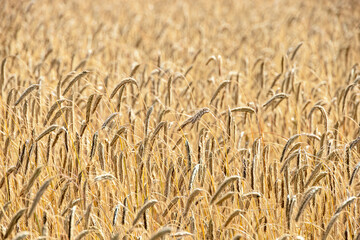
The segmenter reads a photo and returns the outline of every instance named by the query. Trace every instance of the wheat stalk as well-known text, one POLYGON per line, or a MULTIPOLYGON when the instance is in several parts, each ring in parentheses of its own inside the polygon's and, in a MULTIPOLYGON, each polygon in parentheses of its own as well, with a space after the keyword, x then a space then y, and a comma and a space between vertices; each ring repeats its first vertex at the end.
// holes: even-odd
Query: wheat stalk
POLYGON ((111 93, 109 98, 112 99, 116 94, 120 88, 126 84, 133 84, 137 86, 138 88, 138 84, 137 81, 133 78, 131 77, 123 79, 113 90, 112 93, 111 93))
POLYGON ((150 240, 154 240, 162 238, 167 235, 171 233, 172 229, 168 227, 165 227, 159 230, 151 236, 150 240))
POLYGON ((193 190, 189 196, 186 203, 185 209, 183 215, 185 217, 186 217, 190 209, 191 205, 196 197, 198 195, 204 190, 197 188, 193 190))
POLYGON ((26 211, 26 209, 20 209, 11 219, 10 223, 9 223, 5 233, 3 237, 3 239, 7 239, 9 237, 13 230, 15 226, 18 222, 19 220, 26 211))
POLYGON ((223 81, 216 90, 213 95, 211 99, 209 104, 213 104, 212 103, 215 99, 221 90, 229 84, 230 84, 231 81, 227 80, 225 81, 223 81))
POLYGON ((298 221, 301 215, 305 209, 305 208, 310 201, 310 200, 314 198, 316 193, 322 188, 320 187, 312 187, 306 192, 300 205, 300 207, 296 216, 295 219, 296 223, 298 221))
POLYGON ((68 85, 63 92, 63 94, 61 95, 65 96, 68 91, 69 93, 69 91, 74 84, 83 77, 87 75, 90 72, 86 70, 84 71, 83 71, 75 76, 69 83, 68 85))
POLYGON ((136 224, 140 219, 146 211, 147 210, 153 206, 157 203, 159 202, 156 200, 150 200, 143 205, 143 206, 138 212, 136 216, 133 221, 132 226, 135 226, 136 224))
POLYGON ((36 139, 35 142, 36 140, 36 142, 40 140, 47 135, 55 130, 60 126, 57 125, 52 125, 46 129, 40 134, 39 135, 36 139))
POLYGON ((219 186, 216 191, 213 195, 210 200, 210 204, 213 204, 217 198, 219 196, 221 191, 228 185, 235 181, 240 179, 240 177, 235 175, 236 176, 231 176, 225 179, 219 186))
POLYGON ((187 119, 187 120, 182 123, 178 129, 178 131, 180 131, 189 124, 191 123, 194 124, 201 119, 201 117, 205 114, 210 112, 210 109, 208 108, 203 108, 200 110, 191 117, 187 119))
POLYGON ((52 180, 52 178, 51 178, 46 181, 45 181, 36 194, 36 195, 30 208, 28 209, 27 214, 27 218, 29 218, 31 216, 40 200, 42 196, 45 192, 46 190, 49 186, 52 180))

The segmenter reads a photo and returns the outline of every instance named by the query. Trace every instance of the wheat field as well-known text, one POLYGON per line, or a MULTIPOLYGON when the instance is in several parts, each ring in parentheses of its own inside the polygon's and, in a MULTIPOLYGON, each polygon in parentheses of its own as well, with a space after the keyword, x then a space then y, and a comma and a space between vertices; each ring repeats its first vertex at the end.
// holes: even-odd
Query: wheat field
POLYGON ((197 0, 100 0, 87 1, 73 0, 1 0, 0 6, 0 234, 2 239, 247 239, 360 239, 360 118, 359 114, 360 92, 360 4, 357 0, 328 1, 256 0, 197 0))

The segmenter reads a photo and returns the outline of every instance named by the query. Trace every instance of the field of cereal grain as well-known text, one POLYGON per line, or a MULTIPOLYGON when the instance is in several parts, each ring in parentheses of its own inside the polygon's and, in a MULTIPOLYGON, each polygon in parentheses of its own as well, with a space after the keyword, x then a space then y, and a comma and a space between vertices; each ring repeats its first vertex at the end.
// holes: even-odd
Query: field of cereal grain
POLYGON ((360 107, 360 2, 353 0, 316 1, 268 0, 91 0, 0 0, 0 239, 152 239, 208 239, 360 239, 360 107))

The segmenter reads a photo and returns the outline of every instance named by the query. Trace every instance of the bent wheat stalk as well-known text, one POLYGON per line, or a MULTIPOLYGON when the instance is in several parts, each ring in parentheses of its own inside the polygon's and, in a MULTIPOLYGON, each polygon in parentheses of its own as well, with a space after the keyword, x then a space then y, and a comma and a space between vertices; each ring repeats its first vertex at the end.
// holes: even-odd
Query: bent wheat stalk
POLYGON ((126 84, 132 84, 136 85, 137 89, 138 88, 138 84, 136 80, 134 78, 130 77, 128 78, 126 78, 121 81, 114 89, 110 95, 110 97, 108 98, 112 99, 116 94, 120 88, 126 84))
POLYGON ((166 235, 167 235, 171 233, 172 229, 168 227, 165 227, 163 228, 158 231, 153 235, 151 236, 150 240, 154 240, 162 238, 166 235))
POLYGON ((68 92, 75 83, 76 82, 82 78, 82 77, 86 76, 89 72, 90 71, 85 70, 75 76, 69 83, 65 90, 64 91, 62 95, 64 96, 68 92))
POLYGON ((35 198, 34 199, 32 204, 27 213, 27 218, 29 218, 31 216, 40 200, 40 199, 46 190, 49 186, 53 178, 51 178, 46 181, 45 182, 40 188, 36 194, 35 198))
POLYGON ((232 176, 231 176, 225 179, 220 185, 217 190, 214 194, 210 200, 210 204, 213 204, 217 198, 220 194, 220 193, 226 186, 235 181, 240 179, 240 177, 236 175, 232 176))
POLYGON ((57 125, 53 125, 49 127, 45 130, 37 137, 35 141, 36 141, 36 142, 40 140, 47 135, 55 130, 60 126, 57 125))
POLYGON ((135 226, 136 224, 140 219, 146 211, 148 209, 155 205, 155 204, 159 202, 156 200, 150 200, 145 204, 144 204, 142 208, 139 211, 133 221, 132 226, 135 226))
POLYGON ((7 239, 9 237, 15 226, 18 222, 21 217, 22 217, 26 210, 25 208, 20 210, 12 217, 12 218, 9 224, 3 237, 3 239, 7 239))
POLYGON ((15 103, 14 106, 16 106, 29 94, 34 90, 36 90, 40 88, 40 85, 38 84, 34 84, 30 86, 23 92, 15 103))
POLYGON ((194 124, 201 119, 201 117, 205 114, 210 112, 210 109, 205 107, 206 108, 203 108, 196 113, 196 114, 189 118, 181 124, 181 125, 178 129, 178 131, 180 131, 189 124, 191 123, 194 124))

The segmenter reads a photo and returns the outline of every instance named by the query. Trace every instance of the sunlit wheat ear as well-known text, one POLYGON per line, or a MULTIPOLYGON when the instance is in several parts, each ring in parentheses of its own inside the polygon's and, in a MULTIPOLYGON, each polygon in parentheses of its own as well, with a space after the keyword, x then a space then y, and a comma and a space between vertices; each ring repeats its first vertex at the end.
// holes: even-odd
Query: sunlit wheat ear
POLYGON ((61 82, 61 87, 63 87, 76 73, 76 71, 70 71, 63 79, 61 82))
POLYGON ((129 197, 125 197, 123 203, 123 208, 122 215, 121 224, 124 225, 126 220, 126 216, 127 204, 127 198, 129 197))
POLYGON ((94 231, 93 229, 86 229, 88 230, 84 230, 79 233, 74 239, 76 240, 80 240, 86 237, 86 236, 94 231))
POLYGON ((138 212, 136 216, 133 221, 132 226, 135 226, 136 224, 140 219, 146 211, 148 209, 155 205, 158 201, 156 200, 150 200, 145 204, 143 206, 138 212))
POLYGON ((223 226, 223 228, 226 228, 236 216, 241 215, 246 212, 243 211, 238 209, 234 211, 230 214, 230 215, 225 222, 223 226))
POLYGON ((55 110, 59 108, 59 109, 61 108, 61 104, 66 101, 69 101, 66 99, 59 99, 61 100, 57 100, 50 108, 45 118, 44 123, 43 125, 45 126, 50 119, 55 110))
POLYGON ((148 110, 146 114, 145 120, 144 123, 144 135, 147 136, 148 134, 148 129, 150 117, 152 112, 154 108, 152 105, 148 110))
POLYGON ((48 227, 49 223, 48 225, 47 213, 45 211, 43 214, 42 220, 43 224, 41 230, 41 236, 46 237, 48 234, 48 227))
POLYGON ((242 199, 246 199, 259 198, 263 196, 258 192, 248 192, 250 193, 242 194, 241 197, 242 199))
MULTIPOLYGON (((350 179, 351 181, 350 170, 350 166, 351 152, 352 148, 353 148, 359 143, 360 139, 360 137, 358 137, 358 138, 354 140, 349 143, 346 149, 345 156, 345 160, 346 168, 348 176, 350 179)), ((355 168, 356 170, 356 167, 355 168)))
POLYGON ((193 68, 195 66, 192 65, 190 66, 186 69, 184 73, 184 77, 186 77, 193 68))
MULTIPOLYGON (((104 148, 102 143, 100 142, 98 145, 98 159, 100 163, 101 170, 104 170, 105 169, 104 152, 104 148)), ((106 177, 110 179, 111 178, 115 178, 110 174, 113 177, 108 176, 106 177)), ((109 174, 104 174, 107 175, 109 174)))
POLYGON ((91 94, 93 95, 90 95, 87 101, 86 108, 86 123, 89 123, 91 114, 91 109, 93 100, 96 94, 91 94))
POLYGON ((133 84, 137 86, 138 88, 138 84, 137 82, 134 78, 128 77, 130 78, 126 78, 121 81, 114 89, 110 95, 110 97, 108 98, 112 99, 116 94, 120 88, 126 84, 133 84))
POLYGON ((291 160, 295 159, 297 157, 301 154, 301 149, 299 149, 293 152, 289 155, 288 156, 284 161, 283 165, 280 170, 280 174, 281 173, 285 170, 284 169, 290 165, 291 160))
POLYGON ((92 139, 92 142, 90 154, 90 159, 92 159, 94 157, 97 145, 98 137, 98 132, 95 132, 92 139))
POLYGON ((105 129, 105 128, 114 118, 120 114, 121 113, 116 112, 111 114, 110 114, 107 119, 106 119, 102 125, 101 129, 105 129))
POLYGON ((192 161, 191 148, 189 143, 187 139, 186 138, 185 143, 186 151, 188 160, 187 171, 190 171, 192 165, 192 161))
POLYGON ((279 100, 279 102, 278 103, 282 101, 284 99, 288 98, 289 96, 288 94, 284 93, 281 93, 277 94, 271 98, 261 106, 264 108, 267 108, 269 106, 277 100, 279 100))
POLYGON ((5 68, 7 59, 6 57, 2 60, 0 70, 0 97, 2 97, 3 86, 5 82, 5 68))
POLYGON ((228 185, 237 180, 240 180, 240 177, 236 175, 235 176, 231 176, 225 179, 220 185, 210 200, 210 204, 213 204, 220 194, 223 189, 228 185))
POLYGON ((310 200, 314 198, 316 193, 322 188, 320 187, 313 187, 309 189, 305 194, 300 205, 298 212, 295 218, 296 223, 299 219, 301 215, 305 209, 307 205, 310 201, 310 200))
POLYGON ((172 234, 171 233, 171 237, 173 237, 177 239, 179 239, 189 236, 191 236, 195 235, 189 232, 184 231, 180 231, 172 234))
POLYGON ((95 177, 94 180, 96 182, 98 182, 108 180, 115 180, 116 178, 111 174, 107 173, 107 174, 100 175, 95 177))
POLYGON ((172 162, 167 173, 166 178, 165 185, 164 196, 167 198, 168 197, 171 185, 171 179, 173 175, 175 170, 174 167, 173 163, 172 162))
POLYGON ((287 225, 288 229, 291 229, 291 217, 294 207, 294 206, 296 202, 296 196, 293 196, 291 199, 290 196, 288 196, 288 201, 289 199, 288 204, 286 209, 287 211, 286 210, 287 225))
POLYGON ((205 64, 206 65, 208 65, 211 61, 212 63, 212 61, 216 63, 217 61, 217 60, 216 56, 212 55, 214 56, 209 57, 205 64))
POLYGON ((132 77, 133 77, 139 68, 140 66, 140 64, 136 62, 134 62, 133 64, 132 62, 131 69, 129 76, 132 77))
POLYGON ((213 104, 212 103, 215 99, 221 90, 229 84, 230 84, 231 81, 227 80, 225 81, 223 81, 216 90, 213 95, 211 99, 209 104, 213 104))
POLYGON ((163 122, 159 122, 157 126, 155 127, 154 131, 151 136, 150 139, 150 143, 154 143, 153 142, 158 134, 159 134, 160 130, 164 127, 166 127, 166 123, 168 122, 165 121, 161 121, 163 122))
POLYGON ((65 114, 72 109, 70 106, 65 106, 61 108, 57 111, 52 119, 49 124, 52 125, 56 122, 56 120, 60 118, 63 115, 67 116, 65 114))
POLYGON ((76 82, 82 78, 83 77, 85 76, 90 72, 86 70, 78 74, 70 81, 68 85, 63 92, 63 94, 61 95, 65 96, 68 91, 69 93, 69 91, 75 83, 76 82))
POLYGON ((6 178, 7 180, 10 175, 11 174, 17 171, 18 167, 14 166, 13 166, 8 169, 7 170, 5 176, 3 176, 0 182, 0 188, 4 185, 6 178))
POLYGON ((84 120, 83 120, 80 127, 79 136, 82 137, 83 136, 88 125, 88 123, 84 120))
POLYGON ((207 229, 206 234, 205 236, 207 240, 214 240, 214 224, 212 218, 209 219, 211 220, 209 220, 207 229))
POLYGON ((29 218, 31 216, 40 200, 42 196, 45 192, 46 190, 49 186, 53 178, 51 178, 46 181, 45 182, 40 188, 36 194, 35 198, 34 199, 32 204, 27 213, 27 218, 29 218))
POLYGON ((216 201, 216 205, 220 205, 228 199, 232 197, 236 194, 236 192, 230 191, 226 193, 220 198, 220 199, 216 201))
POLYGON ((114 135, 110 143, 110 147, 111 146, 115 145, 116 142, 121 135, 122 134, 126 131, 126 127, 124 126, 120 127, 119 129, 114 135))
POLYGON ((22 209, 18 211, 12 218, 10 222, 7 227, 6 231, 3 237, 3 239, 7 239, 9 237, 13 230, 15 226, 18 222, 19 220, 25 212, 26 210, 27 209, 22 209))
POLYGON ((194 201, 197 195, 199 195, 203 190, 198 188, 196 189, 194 189, 189 196, 187 200, 185 208, 183 214, 184 217, 186 217, 190 209, 191 205, 194 201))
POLYGON ((27 141, 23 144, 22 149, 19 155, 19 158, 16 165, 16 172, 18 172, 18 171, 21 167, 25 156, 26 150, 28 146, 29 142, 29 140, 25 140, 27 141))
POLYGON ((14 106, 16 106, 28 95, 33 91, 39 89, 40 87, 40 85, 38 84, 34 84, 30 86, 29 86, 20 96, 15 103, 14 106))
POLYGON ((285 156, 285 154, 290 145, 299 137, 301 136, 305 136, 309 138, 315 139, 319 141, 320 141, 320 137, 317 136, 313 134, 305 133, 299 133, 301 134, 296 134, 289 138, 284 147, 280 158, 280 162, 282 162, 285 156))
POLYGON ((39 135, 36 139, 35 142, 36 140, 36 142, 40 140, 47 135, 55 130, 60 126, 57 125, 53 125, 51 126, 46 129, 40 134, 39 135))
POLYGON ((26 239, 29 235, 30 237, 31 233, 27 231, 24 231, 17 233, 13 239, 14 240, 19 240, 26 239))
POLYGON ((351 204, 356 198, 357 197, 351 197, 349 198, 345 201, 336 209, 335 214, 340 213, 343 209, 351 204))
POLYGON ((340 214, 341 213, 337 213, 333 215, 330 220, 323 234, 322 239, 322 240, 326 240, 328 235, 330 232, 332 227, 336 221, 340 214))
POLYGON ((164 211, 162 215, 164 218, 168 213, 176 204, 179 200, 180 198, 181 197, 177 196, 173 198, 170 202, 167 207, 164 211))
MULTIPOLYGON (((12 107, 11 100, 12 102, 12 97, 15 91, 15 90, 13 87, 8 94, 6 101, 6 107, 5 116, 5 120, 8 120, 8 118, 10 111, 9 112, 11 105, 12 107)), ((0 90, 0 95, 1 93, 1 88, 0 90)))
POLYGON ((198 173, 200 166, 200 164, 197 164, 193 169, 190 179, 188 190, 191 191, 193 184, 195 180, 196 174, 198 173))
POLYGON ((210 109, 205 107, 206 108, 203 108, 196 113, 191 117, 187 119, 187 120, 182 123, 178 129, 178 131, 180 131, 189 124, 191 123, 194 124, 201 119, 201 117, 205 114, 210 112, 210 109))
POLYGON ((173 78, 171 75, 168 80, 167 89, 167 94, 165 104, 168 106, 170 106, 171 102, 171 90, 173 79, 173 78))
MULTIPOLYGON (((250 107, 239 107, 231 109, 230 108, 230 112, 233 113, 249 113, 251 114, 256 113, 255 109, 254 109, 250 107)), ((224 115, 228 113, 228 111, 225 111, 220 114, 223 115, 224 115)))
POLYGON ((305 184, 305 188, 307 188, 312 181, 314 179, 315 179, 316 176, 321 169, 322 165, 322 163, 318 163, 320 164, 317 164, 309 177, 306 183, 305 184))
POLYGON ((329 175, 329 173, 324 171, 322 171, 322 173, 321 171, 313 181, 311 185, 314 186, 314 185, 318 185, 321 180, 325 178, 325 177, 329 175))
POLYGON ((64 127, 60 127, 57 133, 56 134, 51 147, 53 148, 56 144, 58 140, 59 139, 61 134, 64 133, 65 136, 67 132, 67 129, 64 127))
POLYGON ((8 202, 6 202, 2 207, 2 209, 0 209, 0 221, 4 216, 4 215, 11 203, 10 201, 8 202))
POLYGON ((346 109, 346 104, 347 106, 346 102, 347 103, 346 99, 348 95, 348 94, 350 91, 351 90, 354 88, 354 84, 349 84, 346 88, 344 92, 342 103, 342 112, 345 116, 346 112, 345 113, 346 109))
POLYGON ((75 216, 76 206, 73 206, 71 209, 70 215, 69 218, 68 239, 71 240, 73 235, 74 222, 75 216))
POLYGON ((87 229, 89 225, 91 212, 93 203, 91 203, 87 206, 84 216, 84 228, 87 229))
POLYGON ((58 205, 60 208, 62 204, 65 197, 65 194, 69 188, 70 182, 67 182, 61 190, 61 192, 58 205))
POLYGON ((171 112, 171 110, 169 109, 165 109, 161 111, 159 115, 158 114, 157 122, 160 123, 165 116, 167 114, 171 112))
POLYGON ((115 226, 116 224, 116 223, 118 216, 120 205, 119 203, 115 208, 113 218, 112 225, 115 226))
POLYGON ((171 233, 172 229, 169 227, 163 227, 163 228, 159 230, 151 236, 150 240, 154 240, 162 238, 167 235, 171 233))
POLYGON ((36 168, 33 173, 33 174, 26 185, 24 186, 20 192, 20 196, 23 196, 28 193, 28 192, 31 188, 40 174, 43 167, 44 166, 39 166, 41 167, 36 168))
POLYGON ((293 60, 296 54, 300 48, 303 44, 303 42, 300 42, 295 48, 292 53, 290 60, 293 60))
POLYGON ((349 186, 351 186, 355 178, 357 173, 359 170, 360 166, 360 162, 355 166, 350 178, 349 182, 349 186))
POLYGON ((88 58, 86 58, 82 60, 74 69, 76 71, 77 71, 82 68, 85 67, 86 64, 88 60, 88 58))
POLYGON ((311 118, 314 111, 318 109, 321 113, 324 119, 324 123, 325 133, 329 132, 328 131, 328 115, 325 109, 325 108, 320 105, 315 105, 310 111, 308 115, 308 117, 310 120, 310 122, 312 122, 311 118))
POLYGON ((93 114, 96 110, 98 107, 101 100, 103 96, 104 95, 98 95, 95 100, 93 106, 91 113, 93 114))

